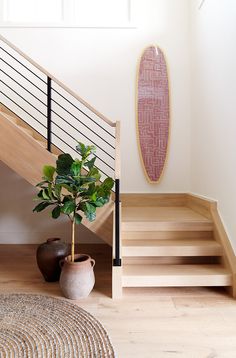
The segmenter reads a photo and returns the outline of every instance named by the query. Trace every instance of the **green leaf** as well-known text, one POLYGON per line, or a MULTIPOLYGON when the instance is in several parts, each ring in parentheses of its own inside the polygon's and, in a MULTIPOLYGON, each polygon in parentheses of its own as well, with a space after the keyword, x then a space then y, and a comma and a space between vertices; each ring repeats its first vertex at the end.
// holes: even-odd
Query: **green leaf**
POLYGON ((93 193, 90 197, 90 200, 94 202, 96 202, 97 198, 97 194, 96 191, 94 192, 93 193))
POLYGON ((92 213, 94 212, 85 212, 86 218, 91 222, 95 220, 96 218, 96 212, 92 213))
POLYGON ((54 188, 54 192, 57 198, 60 198, 62 187, 60 184, 55 184, 54 188))
POLYGON ((43 189, 41 189, 37 195, 38 198, 43 199, 43 189))
POLYGON ((90 171, 94 166, 94 162, 95 164, 96 157, 93 158, 85 163, 84 165, 89 168, 90 171))
POLYGON ((71 173, 71 168, 72 164, 74 161, 70 154, 66 153, 67 154, 62 154, 58 156, 58 158, 56 162, 57 167, 56 168, 56 172, 60 175, 67 175, 71 173))
POLYGON ((76 145, 76 150, 81 156, 83 161, 86 160, 89 155, 95 153, 96 149, 96 147, 92 145, 91 146, 87 146, 84 144, 80 142, 79 141, 77 147, 76 145))
POLYGON ((96 207, 95 207, 91 204, 87 202, 85 203, 87 211, 95 212, 96 211, 96 207))
POLYGON ((53 176, 56 170, 56 168, 54 167, 49 165, 45 165, 43 168, 43 172, 44 176, 45 179, 51 182, 53 181, 53 176))
POLYGON ((76 176, 80 175, 81 171, 82 162, 78 160, 77 160, 73 162, 71 166, 71 171, 74 176, 76 176))
POLYGON ((94 182, 90 184, 88 188, 84 190, 85 191, 81 193, 80 196, 83 197, 88 197, 86 196, 90 197, 92 195, 93 195, 94 192, 96 192, 96 187, 94 182))
POLYGON ((33 212, 40 212, 53 203, 42 201, 44 202, 42 202, 35 206, 35 209, 34 207, 33 212))
POLYGON ((64 175, 58 175, 55 180, 55 183, 58 184, 62 185, 65 184, 69 184, 74 185, 75 183, 75 182, 70 176, 64 175))
POLYGON ((96 217, 96 207, 93 205, 87 202, 85 203, 86 209, 85 214, 86 218, 90 221, 94 221, 96 217))
POLYGON ((109 177, 104 180, 104 182, 99 186, 97 186, 97 189, 98 197, 102 197, 109 198, 111 193, 111 190, 114 184, 114 180, 111 178, 109 177))
POLYGON ((55 191, 55 188, 52 183, 49 183, 48 186, 48 194, 51 200, 60 200, 60 197, 58 198, 55 191))
POLYGON ((102 184, 103 189, 105 189, 107 191, 112 189, 114 184, 114 180, 110 177, 109 177, 105 179, 102 184))
POLYGON ((47 188, 45 189, 43 189, 42 192, 42 196, 44 200, 50 200, 50 198, 49 193, 47 188))
POLYGON ((51 215, 52 213, 52 218, 56 219, 60 216, 61 210, 60 206, 59 205, 57 206, 53 209, 51 215))
POLYGON ((36 183, 36 187, 42 187, 43 185, 48 183, 48 181, 46 180, 44 180, 42 181, 37 184, 36 183))
POLYGON ((72 201, 73 199, 71 195, 68 195, 64 196, 64 197, 62 201, 63 204, 69 201, 72 201))
POLYGON ((97 199, 93 204, 97 207, 101 207, 105 205, 105 204, 109 202, 109 197, 101 197, 97 199))
POLYGON ((66 201, 64 205, 61 207, 61 211, 65 214, 69 215, 70 213, 71 215, 72 211, 73 213, 76 207, 75 202, 71 200, 67 201, 66 201))
POLYGON ((82 142, 78 142, 77 147, 76 145, 76 150, 83 158, 83 156, 86 152, 86 147, 82 142))
POLYGON ((75 221, 76 224, 80 224, 81 223, 83 218, 82 217, 82 216, 77 213, 76 213, 74 217, 75 221))
POLYGON ((95 181, 99 181, 101 177, 101 175, 98 169, 94 167, 92 168, 91 169, 88 174, 88 176, 93 177, 97 180, 95 181))
POLYGON ((83 185, 96 182, 96 178, 94 177, 88 177, 84 176, 82 177, 81 175, 80 180, 80 184, 83 185))

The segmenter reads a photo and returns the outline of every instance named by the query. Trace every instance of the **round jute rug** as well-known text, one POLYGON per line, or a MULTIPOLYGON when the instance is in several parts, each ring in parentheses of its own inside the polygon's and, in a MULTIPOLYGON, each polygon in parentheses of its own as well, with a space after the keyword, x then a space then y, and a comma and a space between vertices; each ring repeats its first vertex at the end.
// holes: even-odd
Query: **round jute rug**
POLYGON ((0 296, 0 357, 3 358, 75 358, 111 358, 115 357, 114 351, 108 336, 105 330, 99 322, 89 313, 64 299, 58 299, 51 297, 39 295, 23 294, 5 294, 0 296))

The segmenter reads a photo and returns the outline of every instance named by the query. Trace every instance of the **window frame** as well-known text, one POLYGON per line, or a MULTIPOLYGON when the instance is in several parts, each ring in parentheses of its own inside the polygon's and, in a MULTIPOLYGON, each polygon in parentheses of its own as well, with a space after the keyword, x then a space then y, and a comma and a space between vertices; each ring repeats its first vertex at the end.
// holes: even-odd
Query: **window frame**
POLYGON ((62 17, 61 21, 55 22, 56 21, 48 22, 35 22, 31 23, 22 21, 22 22, 11 21, 7 18, 8 14, 7 13, 8 9, 7 2, 9 0, 0 0, 0 28, 136 28, 133 23, 132 18, 132 0, 127 0, 127 21, 118 23, 113 25, 108 24, 104 23, 103 25, 86 23, 81 24, 75 21, 76 17, 74 13, 75 3, 76 0, 61 0, 60 4, 62 8, 62 17))

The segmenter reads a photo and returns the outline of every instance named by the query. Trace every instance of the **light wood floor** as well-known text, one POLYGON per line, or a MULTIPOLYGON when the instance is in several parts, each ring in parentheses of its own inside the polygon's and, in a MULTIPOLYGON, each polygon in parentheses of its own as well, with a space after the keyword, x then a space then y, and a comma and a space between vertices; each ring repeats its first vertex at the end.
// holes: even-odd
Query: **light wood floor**
MULTIPOLYGON (((90 245, 86 247, 81 245, 81 250, 91 254, 96 260, 95 272, 96 276, 96 286, 89 298, 76 302, 79 306, 87 310, 102 322, 109 334, 115 349, 118 358, 171 358, 175 357, 194 358, 236 358, 236 301, 229 297, 225 289, 187 288, 165 288, 125 289, 123 298, 118 301, 111 301, 111 290, 110 247, 103 245, 90 245)), ((62 297, 58 283, 48 283, 44 282, 36 266, 34 255, 35 251, 35 245, 0 245, 0 293, 13 292, 35 293, 62 297)))

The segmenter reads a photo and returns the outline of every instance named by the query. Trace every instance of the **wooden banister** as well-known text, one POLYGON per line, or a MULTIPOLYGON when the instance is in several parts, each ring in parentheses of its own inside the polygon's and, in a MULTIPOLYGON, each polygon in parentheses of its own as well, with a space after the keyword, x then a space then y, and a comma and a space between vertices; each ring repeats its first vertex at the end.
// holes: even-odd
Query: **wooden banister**
POLYGON ((116 121, 115 136, 116 139, 115 144, 115 179, 120 179, 121 173, 121 167, 120 160, 121 162, 120 153, 120 121, 116 121))
POLYGON ((40 71, 50 78, 62 88, 75 98, 93 113, 96 115, 112 127, 116 127, 116 123, 112 121, 105 116, 84 100, 76 93, 69 88, 46 70, 41 66, 22 51, 5 38, 1 35, 0 36, 0 40, 7 44, 10 47, 19 54, 30 63, 40 71))

